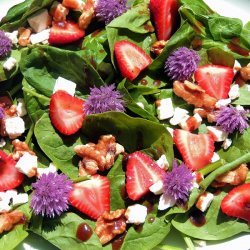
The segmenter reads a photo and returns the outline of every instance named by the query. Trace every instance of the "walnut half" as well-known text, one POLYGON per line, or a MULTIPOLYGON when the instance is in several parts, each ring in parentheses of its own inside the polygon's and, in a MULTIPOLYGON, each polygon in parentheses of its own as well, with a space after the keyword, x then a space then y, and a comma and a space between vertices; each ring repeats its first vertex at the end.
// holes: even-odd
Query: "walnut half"
POLYGON ((124 233, 126 229, 126 224, 125 209, 118 209, 118 210, 110 212, 104 212, 102 216, 99 217, 96 223, 96 227, 95 227, 94 231, 98 236, 101 243, 103 245, 107 243, 113 239, 117 235, 124 233))
POLYGON ((97 144, 92 143, 88 143, 84 145, 77 145, 74 149, 75 153, 79 156, 83 158, 82 159, 79 163, 79 175, 81 176, 90 175, 94 175, 99 169, 99 171, 103 171, 110 168, 114 163, 116 156, 124 152, 124 147, 116 142, 115 136, 111 135, 105 135, 100 137, 97 144))

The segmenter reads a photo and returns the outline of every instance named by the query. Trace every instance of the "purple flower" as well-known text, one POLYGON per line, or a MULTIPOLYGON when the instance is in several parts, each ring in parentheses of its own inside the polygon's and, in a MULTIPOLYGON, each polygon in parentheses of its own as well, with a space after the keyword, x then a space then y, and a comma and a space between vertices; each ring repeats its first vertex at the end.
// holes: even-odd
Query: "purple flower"
POLYGON ((10 51, 11 51, 12 45, 12 41, 6 36, 4 32, 0 30, 0 58, 7 56, 10 51))
POLYGON ((124 112, 125 110, 124 106, 125 102, 122 98, 123 97, 121 93, 117 90, 115 90, 115 84, 113 84, 109 86, 101 86, 100 88, 94 87, 95 88, 90 88, 90 95, 86 101, 84 106, 86 115, 101 113, 109 111, 119 111, 124 112))
POLYGON ((5 116, 5 111, 1 106, 0 108, 0 119, 3 119, 5 116))
POLYGON ((189 191, 192 189, 193 185, 194 178, 192 174, 192 171, 188 169, 186 165, 183 163, 178 166, 178 164, 176 160, 173 163, 173 168, 171 172, 167 172, 164 178, 163 184, 164 186, 164 194, 174 198, 177 201, 183 203, 187 201, 189 195, 189 191))
POLYGON ((176 50, 170 55, 165 63, 165 67, 164 68, 165 72, 172 80, 176 80, 183 81, 188 80, 193 74, 196 69, 198 64, 200 60, 200 58, 197 52, 191 49, 189 49, 185 47, 182 47, 176 50))
POLYGON ((54 217, 55 215, 59 215, 64 211, 68 210, 68 199, 69 193, 72 188, 72 181, 68 180, 66 175, 62 174, 52 173, 42 174, 40 178, 36 182, 32 184, 34 191, 32 196, 30 205, 34 211, 36 215, 40 214, 43 216, 54 217))
POLYGON ((126 3, 127 5, 127 0, 98 0, 96 6, 95 10, 96 12, 96 16, 100 18, 101 20, 105 22, 106 26, 108 24, 114 19, 122 14, 127 11, 128 7, 127 9, 126 3))
POLYGON ((245 129, 249 127, 247 114, 250 112, 245 110, 242 106, 234 107, 230 105, 228 106, 222 106, 218 112, 216 112, 216 125, 221 127, 224 131, 228 133, 232 133, 237 130, 241 133, 243 133, 245 129))

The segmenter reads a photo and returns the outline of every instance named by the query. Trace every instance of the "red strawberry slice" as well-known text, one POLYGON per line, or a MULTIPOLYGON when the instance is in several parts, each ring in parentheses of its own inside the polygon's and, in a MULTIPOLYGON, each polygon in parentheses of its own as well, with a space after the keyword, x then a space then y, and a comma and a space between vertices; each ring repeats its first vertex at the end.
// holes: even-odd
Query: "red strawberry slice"
POLYGON ((178 25, 179 23, 179 18, 178 9, 179 7, 178 0, 150 0, 150 2, 149 6, 151 15, 155 26, 158 41, 159 40, 168 40, 171 36, 178 25))
POLYGON ((190 169, 194 171, 202 168, 211 162, 211 159, 213 155, 214 151, 214 142, 213 137, 209 134, 193 134, 187 131, 180 129, 175 129, 174 131, 173 138, 174 142, 182 156, 184 161, 190 169))
POLYGON ((3 191, 12 189, 17 187, 23 182, 24 176, 23 174, 18 171, 15 167, 16 163, 14 159, 6 154, 4 151, 0 150, 0 189, 1 193, 3 191))
POLYGON ((114 53, 117 61, 118 66, 123 77, 127 78, 130 80, 134 80, 140 73, 143 70, 150 64, 151 64, 152 60, 149 55, 146 54, 141 48, 134 44, 126 40, 122 40, 115 43, 114 49, 114 53))
POLYGON ((141 152, 137 151, 129 155, 127 164, 126 173, 126 188, 129 198, 133 200, 137 200, 149 192, 149 187, 151 186, 158 181, 162 179, 165 172, 165 171, 158 166, 149 156, 141 152))
POLYGON ((58 45, 67 44, 78 40, 83 37, 84 37, 85 33, 84 31, 79 28, 78 24, 71 21, 67 21, 63 22, 53 22, 53 24, 50 31, 49 40, 48 38, 49 44, 58 45))
POLYGON ((250 183, 246 183, 236 187, 231 190, 223 199, 221 203, 221 208, 223 213, 227 214, 229 216, 240 218, 247 221, 249 224, 250 222, 250 183))
POLYGON ((83 121, 85 117, 84 110, 84 101, 81 99, 72 96, 65 91, 60 90, 56 92, 51 96, 51 97, 49 109, 50 118, 52 123, 55 127, 60 132, 65 135, 70 135, 75 133, 81 128, 83 121))
POLYGON ((80 182, 73 185, 73 189, 70 194, 69 199, 70 204, 85 214, 94 219, 96 219, 100 216, 106 211, 109 212, 110 210, 110 184, 108 178, 104 176, 97 175, 93 175, 90 180, 80 182))
POLYGON ((234 77, 234 73, 232 68, 224 66, 214 65, 207 65, 199 67, 198 67, 194 75, 195 79, 199 86, 203 88, 207 94, 218 99, 224 99, 228 98, 228 94, 234 77))

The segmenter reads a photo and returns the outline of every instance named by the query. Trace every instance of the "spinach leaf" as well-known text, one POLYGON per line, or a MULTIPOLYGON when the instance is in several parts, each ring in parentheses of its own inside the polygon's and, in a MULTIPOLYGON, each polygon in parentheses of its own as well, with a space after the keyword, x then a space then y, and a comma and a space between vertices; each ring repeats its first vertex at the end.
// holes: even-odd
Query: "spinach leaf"
POLYGON ((151 213, 149 213, 141 229, 140 227, 137 231, 135 227, 130 227, 128 230, 123 243, 121 250, 129 250, 134 248, 137 249, 149 250, 155 247, 160 243, 161 243, 166 236, 167 236, 170 231, 171 227, 171 223, 166 223, 164 214, 157 214, 156 211, 156 204, 154 207, 154 211, 151 213))
POLYGON ((233 101, 233 104, 248 106, 250 106, 250 92, 247 87, 248 86, 244 86, 240 88, 239 91, 240 95, 237 99, 233 101))
POLYGON ((115 42, 126 39, 131 41, 139 46, 148 53, 149 53, 150 46, 152 41, 150 33, 154 31, 153 27, 150 21, 150 16, 147 3, 143 3, 137 5, 126 12, 122 15, 115 19, 109 24, 106 27, 110 50, 112 63, 114 64, 114 54, 113 56, 115 42))
MULTIPOLYGON (((105 113, 87 116, 83 125, 82 131, 90 138, 94 139, 94 140, 98 139, 100 135, 109 134, 113 134, 116 138, 119 143, 123 145, 128 152, 132 152, 143 149, 150 148, 152 144, 158 140, 163 134, 167 134, 168 137, 171 137, 163 125, 140 118, 133 118, 123 113, 119 112, 107 112, 105 113)), ((173 154, 172 149, 172 139, 170 139, 169 144, 169 153, 173 154)))
POLYGON ((21 54, 19 50, 15 49, 12 49, 10 56, 16 59, 17 60, 17 64, 16 65, 12 70, 8 71, 3 68, 4 61, 5 62, 8 58, 8 57, 0 59, 0 82, 7 80, 11 78, 17 74, 19 70, 19 63, 21 58, 21 54))
MULTIPOLYGON (((103 249, 98 239, 98 237, 94 232, 91 237, 88 241, 84 242, 79 241, 76 237, 77 227, 82 223, 87 223, 93 230, 95 226, 94 222, 89 220, 85 220, 76 214, 72 213, 64 213, 62 216, 54 218, 48 218, 50 219, 39 217, 34 217, 31 226, 30 230, 35 233, 43 237, 43 238, 62 250, 66 250, 70 249, 75 250, 94 250, 103 249)), ((105 249, 111 249, 111 247, 106 247, 105 249)))
POLYGON ((111 207, 111 211, 114 211, 118 209, 125 208, 125 203, 124 199, 123 194, 125 191, 125 172, 122 165, 123 156, 119 156, 109 172, 107 176, 110 182, 110 189, 111 207))
MULTIPOLYGON (((39 120, 41 116, 42 116, 47 109, 47 107, 49 103, 42 100, 36 97, 30 95, 27 91, 23 91, 24 97, 25 102, 27 111, 30 118, 34 124, 35 124, 37 120, 39 120)), ((22 83, 22 85, 24 89, 33 91, 37 93, 37 92, 33 87, 29 85, 27 81, 24 79, 22 83)))
POLYGON ((215 47, 207 50, 208 58, 211 63, 217 65, 221 65, 233 68, 235 61, 235 60, 232 54, 221 49, 222 48, 217 48, 215 47))
POLYGON ((28 1, 27 4, 22 4, 21 6, 17 6, 14 10, 12 8, 10 15, 12 18, 8 18, 7 21, 7 23, 4 19, 2 24, 2 21, 0 24, 0 28, 6 31, 11 31, 25 25, 26 21, 27 23, 27 18, 36 12, 44 8, 46 8, 52 5, 53 1, 54 0, 34 0, 32 1, 28 1), (24 12, 21 11, 21 8, 24 7, 24 12), (17 14, 17 16, 14 15, 17 14), (19 17, 18 15, 19 13, 19 17))
POLYGON ((94 85, 99 86, 104 84, 101 78, 94 68, 84 59, 77 53, 72 51, 64 50, 57 48, 45 45, 41 45, 34 48, 30 48, 23 51, 22 56, 22 61, 20 64, 21 71, 28 83, 39 92, 44 95, 48 97, 52 94, 55 82, 56 79, 60 76, 72 81, 76 83, 78 88, 83 95, 89 93, 89 87, 94 86, 94 85))
POLYGON ((65 136, 60 134, 55 130, 50 121, 49 115, 46 112, 38 121, 35 126, 34 132, 36 138, 39 145, 42 150, 47 156, 55 165, 60 170, 71 178, 76 178, 78 175, 78 170, 77 166, 79 160, 73 150, 75 146, 81 144, 85 144, 86 142, 85 138, 80 137, 79 133, 72 136, 65 136))
POLYGON ((242 232, 250 232, 248 225, 244 221, 233 218, 227 216, 221 212, 220 207, 221 201, 226 194, 225 192, 221 192, 220 194, 215 197, 213 201, 205 215, 206 221, 205 225, 198 228, 190 222, 188 213, 177 215, 172 221, 172 225, 179 231, 189 236, 200 239, 205 240, 220 240, 228 238, 242 232))
POLYGON ((225 17, 219 16, 221 17, 213 17, 208 20, 208 26, 211 34, 214 40, 216 41, 218 40, 223 41, 227 39, 231 39, 231 38, 239 36, 240 32, 241 33, 243 25, 241 20, 237 18, 233 18, 225 17))
POLYGON ((226 150, 222 149, 219 150, 218 153, 222 159, 223 159, 227 162, 231 162, 237 159, 245 154, 250 151, 250 128, 249 128, 242 134, 238 133, 234 134, 233 139, 232 137, 233 142, 231 146, 226 150))
POLYGON ((240 39, 244 46, 246 46, 249 50, 250 48, 250 21, 247 23, 246 23, 242 30, 240 37, 240 39))

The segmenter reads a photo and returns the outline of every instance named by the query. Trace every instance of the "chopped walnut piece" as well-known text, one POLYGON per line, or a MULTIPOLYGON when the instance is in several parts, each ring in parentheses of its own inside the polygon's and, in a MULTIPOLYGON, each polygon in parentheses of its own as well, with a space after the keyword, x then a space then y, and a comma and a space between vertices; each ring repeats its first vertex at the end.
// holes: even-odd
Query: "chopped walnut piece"
POLYGON ((239 67, 236 68, 237 72, 237 74, 236 72, 235 82, 240 85, 238 86, 242 86, 248 81, 250 81, 250 62, 247 66, 240 68, 241 67, 237 68, 239 67))
POLYGON ((94 2, 93 0, 87 0, 83 6, 82 11, 82 13, 78 20, 79 27, 84 30, 88 27, 94 17, 95 17, 94 2))
POLYGON ((214 97, 212 97, 205 93, 205 92, 202 88, 195 84, 188 81, 184 81, 184 83, 183 83, 179 81, 175 81, 173 85, 173 90, 176 95, 182 98, 188 103, 193 105, 198 108, 203 108, 207 110, 213 110, 217 101, 214 97))
POLYGON ((19 36, 18 40, 18 44, 21 46, 27 46, 30 42, 31 30, 31 28, 26 28, 22 27, 18 29, 19 36))
POLYGON ((5 213, 1 214, 0 217, 0 234, 4 232, 5 231, 9 231, 18 223, 23 220, 24 216, 24 213, 21 211, 11 211, 13 212, 5 213))
POLYGON ((29 147, 26 143, 27 142, 23 142, 17 139, 16 139, 12 141, 12 144, 14 148, 14 152, 10 154, 14 160, 18 161, 24 154, 25 153, 27 152, 31 154, 32 155, 36 155, 29 147))
POLYGON ((167 43, 167 41, 161 40, 159 41, 157 41, 151 46, 150 51, 154 54, 158 56, 159 55, 160 55, 165 47, 165 46, 167 43))
POLYGON ((59 22, 66 21, 66 18, 69 12, 69 9, 64 6, 60 3, 58 2, 54 2, 51 7, 50 11, 50 15, 52 16, 54 21, 59 22))
POLYGON ((104 212, 103 215, 98 218, 96 224, 94 231, 98 236, 101 243, 103 245, 109 242, 110 241, 117 235, 124 233, 126 229, 126 219, 124 213, 125 215, 125 209, 118 209, 118 210, 110 212, 104 212))
POLYGON ((245 164, 241 164, 241 165, 237 167, 237 168, 233 170, 223 174, 219 176, 215 179, 217 183, 224 183, 232 185, 238 185, 244 183, 247 177, 248 171, 249 171, 247 165, 245 164))
POLYGON ((115 137, 111 135, 103 135, 105 136, 101 136, 97 144, 92 143, 88 143, 85 145, 77 145, 74 149, 77 155, 83 158, 79 163, 79 174, 80 176, 91 175, 95 174, 98 170, 103 171, 110 168, 114 163, 116 156, 124 152, 124 150, 123 146, 117 143, 116 142, 115 137))

